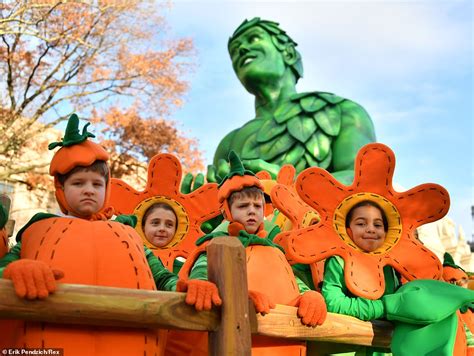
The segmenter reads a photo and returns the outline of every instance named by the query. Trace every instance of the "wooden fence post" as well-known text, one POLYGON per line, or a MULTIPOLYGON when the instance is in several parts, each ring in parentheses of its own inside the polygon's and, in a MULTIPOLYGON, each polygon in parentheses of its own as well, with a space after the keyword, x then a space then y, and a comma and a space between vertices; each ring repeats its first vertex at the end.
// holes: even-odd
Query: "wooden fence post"
POLYGON ((221 321, 218 330, 210 333, 209 338, 209 354, 218 356, 223 355, 234 355, 238 356, 251 354, 251 331, 249 315, 247 278, 246 265, 246 255, 244 247, 238 239, 230 236, 213 239, 207 248, 208 264, 208 274, 209 280, 215 283, 218 287, 223 303, 221 310, 221 321))

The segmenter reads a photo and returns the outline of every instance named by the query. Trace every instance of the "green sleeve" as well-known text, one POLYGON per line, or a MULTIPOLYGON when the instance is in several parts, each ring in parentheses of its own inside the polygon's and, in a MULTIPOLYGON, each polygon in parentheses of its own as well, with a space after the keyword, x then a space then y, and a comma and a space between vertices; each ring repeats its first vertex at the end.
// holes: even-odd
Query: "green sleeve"
POLYGON ((204 253, 198 257, 191 270, 189 277, 189 279, 208 280, 207 267, 207 255, 204 253))
POLYGON ((331 257, 326 261, 325 266, 322 294, 324 296, 327 306, 327 310, 330 312, 353 316, 362 320, 370 320, 382 318, 385 313, 383 302, 380 300, 371 300, 359 297, 352 296, 346 286, 344 281, 343 260, 339 257, 331 257))
POLYGON ((310 265, 306 264, 294 264, 293 266, 292 264, 292 269, 295 276, 305 283, 307 287, 312 290, 316 290, 312 277, 312 275, 310 265))
POLYGON ((175 291, 178 278, 177 275, 167 270, 164 266, 160 259, 155 256, 151 250, 144 246, 146 258, 152 273, 156 286, 158 290, 169 291, 175 291))
POLYGON ((311 290, 310 289, 299 277, 295 275, 296 280, 300 294, 302 294, 307 291, 311 290))
POLYGON ((0 278, 4 277, 3 276, 3 272, 7 265, 15 261, 20 259, 21 249, 21 242, 18 242, 4 257, 0 259, 0 278))

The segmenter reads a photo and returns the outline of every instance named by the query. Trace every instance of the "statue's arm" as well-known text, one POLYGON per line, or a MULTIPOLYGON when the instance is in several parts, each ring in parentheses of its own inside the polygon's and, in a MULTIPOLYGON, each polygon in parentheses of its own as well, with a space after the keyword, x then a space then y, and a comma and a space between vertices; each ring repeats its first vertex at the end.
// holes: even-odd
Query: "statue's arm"
POLYGON ((363 107, 356 103, 349 100, 345 100, 339 104, 341 107, 341 129, 339 134, 333 143, 332 148, 333 155, 332 162, 333 175, 339 180, 346 184, 350 184, 353 179, 353 175, 354 163, 357 153, 361 147, 376 140, 374 126, 370 117, 363 107))
POLYGON ((219 159, 224 159, 226 162, 228 159, 228 155, 231 148, 231 145, 234 137, 237 131, 237 128, 229 133, 222 139, 217 148, 215 152, 213 161, 213 165, 217 167, 219 163, 219 159))

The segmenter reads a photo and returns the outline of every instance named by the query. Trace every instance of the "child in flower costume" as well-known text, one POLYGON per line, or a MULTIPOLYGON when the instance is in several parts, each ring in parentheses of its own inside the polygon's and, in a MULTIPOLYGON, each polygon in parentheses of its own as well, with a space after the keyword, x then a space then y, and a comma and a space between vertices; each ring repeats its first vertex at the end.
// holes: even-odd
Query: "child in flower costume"
MULTIPOLYGON (((247 259, 247 275, 249 295, 258 313, 268 313, 275 303, 297 306, 303 324, 313 326, 320 325, 324 322, 326 315, 326 308, 322 297, 319 293, 312 291, 302 283, 297 281, 290 266, 284 258, 281 247, 272 242, 268 237, 263 225, 264 206, 263 187, 260 181, 252 172, 245 170, 236 154, 232 151, 229 155, 230 171, 219 186, 219 201, 224 218, 230 222, 226 231, 217 231, 204 236, 197 241, 198 249, 186 262, 180 273, 180 278, 186 277, 190 270, 189 276, 193 278, 207 280, 207 259, 205 253, 205 245, 214 238, 220 238, 224 236, 236 236, 245 247, 247 259)), ((252 342, 252 354, 293 355, 305 355, 305 342, 282 341, 260 336, 254 336, 252 342)))
MULTIPOLYGON (((65 216, 41 213, 36 215, 17 234, 18 243, 0 262, 0 272, 4 278, 11 279, 18 297, 28 299, 45 298, 56 290, 56 278, 68 283, 151 290, 175 290, 178 277, 165 269, 152 253, 144 248, 140 237, 132 227, 136 221, 133 217, 121 216, 115 221, 108 220, 115 213, 108 203, 110 191, 110 178, 107 166, 108 154, 102 147, 88 140, 93 135, 87 131, 87 124, 80 135, 78 128, 79 118, 73 114, 69 120, 63 140, 49 145, 50 149, 61 146, 51 161, 50 173, 54 178, 55 192, 58 203, 65 216)), ((56 325, 44 323, 25 322, 21 332, 11 343, 10 347, 53 348, 63 348, 66 355, 138 355, 160 353, 160 341, 155 330, 63 325, 56 325)), ((194 291, 196 286, 191 281, 184 287, 194 291)), ((195 307, 202 306, 202 300, 194 299, 195 307)), ((218 292, 210 283, 206 286, 218 292)))
MULTIPOLYGON (((392 183, 395 161, 393 151, 381 144, 370 144, 363 147, 357 155, 354 182, 349 186, 343 185, 327 172, 319 168, 308 168, 297 177, 296 188, 299 196, 308 204, 317 210, 321 217, 320 222, 313 226, 280 234, 275 241, 284 246, 288 258, 298 263, 312 263, 323 260, 331 256, 340 256, 344 261, 344 283, 350 293, 356 298, 366 299, 366 310, 379 310, 374 317, 383 317, 395 323, 395 329, 392 341, 392 352, 396 355, 422 355, 430 353, 440 355, 464 355, 466 351, 466 339, 456 313, 457 309, 474 300, 474 293, 439 281, 442 270, 439 260, 413 236, 414 229, 423 224, 437 220, 447 213, 449 206, 449 195, 445 189, 435 184, 424 184, 402 193, 393 190, 392 183), (384 244, 374 251, 366 252, 355 245, 346 228, 346 215, 357 203, 364 200, 371 200, 382 208, 388 218, 388 229, 384 244), (383 269, 390 266, 409 281, 394 293, 384 295, 387 283, 383 269)), ((272 199, 276 207, 284 212, 292 207, 291 201, 278 201, 279 192, 287 190, 285 186, 276 186, 272 192, 272 199)), ((328 300, 328 308, 331 312, 334 301, 328 300)))

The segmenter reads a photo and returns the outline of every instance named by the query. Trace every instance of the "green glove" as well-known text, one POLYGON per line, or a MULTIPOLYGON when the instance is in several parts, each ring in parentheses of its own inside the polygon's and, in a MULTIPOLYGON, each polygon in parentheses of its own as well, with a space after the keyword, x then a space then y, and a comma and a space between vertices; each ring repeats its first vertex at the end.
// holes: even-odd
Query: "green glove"
POLYGON ((387 320, 405 322, 411 324, 429 324, 438 322, 446 318, 454 313, 463 306, 474 301, 474 291, 441 281, 433 280, 415 280, 404 285, 393 294, 382 297, 386 313, 387 320))

